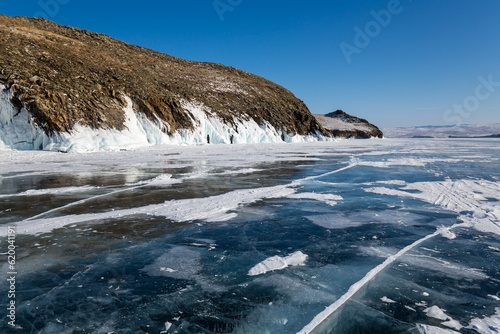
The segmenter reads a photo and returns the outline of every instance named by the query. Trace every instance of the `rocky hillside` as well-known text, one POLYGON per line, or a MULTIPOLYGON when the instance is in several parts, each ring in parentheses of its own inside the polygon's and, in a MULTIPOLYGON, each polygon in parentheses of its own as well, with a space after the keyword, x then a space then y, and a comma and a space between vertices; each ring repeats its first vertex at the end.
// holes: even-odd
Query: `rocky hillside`
POLYGON ((379 128, 367 121, 367 120, 352 116, 340 110, 324 115, 315 115, 316 118, 326 131, 328 131, 331 135, 335 137, 358 138, 372 138, 370 137, 383 138, 383 133, 379 128))
POLYGON ((165 133, 172 134, 181 129, 193 129, 198 126, 185 106, 185 102, 201 105, 208 116, 215 117, 238 130, 236 121, 254 121, 261 126, 265 123, 271 126, 279 133, 304 135, 324 132, 304 103, 283 87, 261 77, 230 67, 219 64, 190 61, 122 42, 101 34, 56 24, 48 20, 20 17, 11 17, 0 15, 0 84, 4 84, 4 90, 12 93, 11 102, 20 110, 23 106, 31 115, 35 124, 49 135, 55 132, 71 132, 76 124, 94 129, 116 129, 121 131, 124 127, 124 107, 128 106, 125 96, 131 99, 134 109, 144 114, 156 124, 160 121, 165 133))

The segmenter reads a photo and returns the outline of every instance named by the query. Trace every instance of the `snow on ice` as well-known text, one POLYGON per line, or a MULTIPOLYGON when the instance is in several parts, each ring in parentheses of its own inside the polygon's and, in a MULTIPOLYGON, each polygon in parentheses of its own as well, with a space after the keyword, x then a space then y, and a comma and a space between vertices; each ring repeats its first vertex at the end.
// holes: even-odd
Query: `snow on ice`
POLYGON ((299 266, 303 265, 306 261, 308 256, 300 251, 298 251, 286 257, 274 256, 269 258, 261 262, 250 269, 248 273, 249 276, 255 276, 259 275, 264 274, 270 271, 282 270, 290 266, 299 266))

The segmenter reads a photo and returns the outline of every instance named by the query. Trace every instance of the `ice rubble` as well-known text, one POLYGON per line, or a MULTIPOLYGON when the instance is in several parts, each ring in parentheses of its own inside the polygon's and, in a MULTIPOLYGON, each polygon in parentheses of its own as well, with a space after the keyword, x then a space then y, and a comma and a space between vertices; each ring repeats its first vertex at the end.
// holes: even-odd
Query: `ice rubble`
POLYGON ((418 324, 417 328, 420 334, 459 334, 461 333, 448 329, 443 329, 439 327, 432 326, 423 324, 418 324))
POLYGON ((424 310, 427 316, 428 317, 436 319, 443 321, 442 325, 453 329, 460 330, 462 327, 459 322, 453 319, 448 315, 442 309, 435 305, 433 306, 428 308, 424 310))
POLYGON ((136 112, 133 108, 133 103, 129 97, 124 96, 128 105, 123 109, 125 114, 125 129, 121 131, 113 129, 93 129, 77 124, 70 133, 56 133, 49 136, 39 127, 34 123, 28 111, 23 107, 19 112, 11 102, 12 92, 3 90, 5 86, 0 85, 0 149, 35 150, 43 150, 71 152, 112 151, 162 144, 187 145, 198 145, 207 144, 207 137, 212 144, 247 143, 307 142, 323 140, 333 140, 318 133, 304 136, 285 133, 276 129, 267 122, 258 125, 253 119, 241 120, 236 120, 234 127, 224 123, 216 117, 210 115, 210 110, 202 105, 189 102, 185 100, 181 102, 183 108, 189 112, 196 126, 195 130, 179 130, 171 135, 164 133, 161 128, 169 129, 169 125, 158 118, 153 121, 141 113, 136 112))

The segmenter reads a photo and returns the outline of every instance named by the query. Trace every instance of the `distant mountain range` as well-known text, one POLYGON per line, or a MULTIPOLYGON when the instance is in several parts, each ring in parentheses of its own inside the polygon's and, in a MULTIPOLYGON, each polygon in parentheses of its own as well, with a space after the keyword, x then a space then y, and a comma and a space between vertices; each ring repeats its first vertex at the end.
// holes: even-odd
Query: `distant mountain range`
POLYGON ((493 137, 495 138, 500 137, 500 123, 493 123, 491 124, 478 125, 472 124, 465 124, 458 126, 450 125, 452 126, 423 126, 409 127, 387 128, 383 129, 385 137, 392 138, 466 138, 489 137, 493 137))

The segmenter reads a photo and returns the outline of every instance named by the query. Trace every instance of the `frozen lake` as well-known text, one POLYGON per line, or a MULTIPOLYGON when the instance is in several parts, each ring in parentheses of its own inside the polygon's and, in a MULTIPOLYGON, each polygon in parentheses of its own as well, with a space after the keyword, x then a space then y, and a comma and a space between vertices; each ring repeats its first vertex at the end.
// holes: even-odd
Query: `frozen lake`
MULTIPOLYGON (((156 146, 134 151, 69 154, 27 151, 0 151, 0 212, 1 276, 7 278, 7 227, 15 228, 16 256, 16 329, 9 327, 4 306, 0 324, 2 333, 271 333, 500 333, 500 139, 386 139, 382 140, 347 140, 325 143, 267 144, 188 146, 156 146)), ((8 305, 8 281, 0 280, 0 304, 8 305)))

